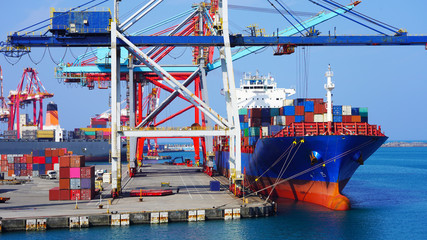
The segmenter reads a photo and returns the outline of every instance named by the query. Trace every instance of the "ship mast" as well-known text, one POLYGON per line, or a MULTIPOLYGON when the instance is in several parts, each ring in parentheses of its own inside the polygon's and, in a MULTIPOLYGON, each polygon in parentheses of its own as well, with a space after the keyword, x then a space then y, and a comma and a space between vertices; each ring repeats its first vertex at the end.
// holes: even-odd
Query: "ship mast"
POLYGON ((328 70, 325 74, 326 78, 327 78, 327 82, 324 86, 324 87, 327 91, 327 114, 328 130, 328 134, 331 134, 332 116, 332 90, 333 90, 335 86, 333 82, 332 84, 332 80, 333 72, 331 71, 331 67, 332 66, 328 65, 328 70))

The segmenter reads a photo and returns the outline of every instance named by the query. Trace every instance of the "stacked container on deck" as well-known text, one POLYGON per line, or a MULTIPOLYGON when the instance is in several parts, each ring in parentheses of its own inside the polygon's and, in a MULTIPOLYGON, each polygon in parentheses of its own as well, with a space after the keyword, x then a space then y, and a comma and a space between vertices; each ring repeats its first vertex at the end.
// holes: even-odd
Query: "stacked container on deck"
POLYGON ((90 200, 94 197, 95 183, 94 175, 95 175, 95 166, 85 167, 85 160, 84 156, 70 155, 65 155, 60 158, 59 181, 59 187, 54 188, 50 190, 49 195, 49 200, 90 200))
MULTIPOLYGON (((327 115, 326 104, 321 98, 317 99, 303 99, 299 98, 294 100, 284 100, 284 106, 280 108, 263 108, 239 109, 239 116, 242 140, 242 146, 251 146, 255 145, 260 136, 269 136, 274 135, 287 126, 293 123, 307 122, 308 123, 318 123, 327 122, 327 115)), ((353 108, 350 106, 347 105, 343 106, 333 106, 333 122, 368 122, 368 113, 367 108, 353 108)))

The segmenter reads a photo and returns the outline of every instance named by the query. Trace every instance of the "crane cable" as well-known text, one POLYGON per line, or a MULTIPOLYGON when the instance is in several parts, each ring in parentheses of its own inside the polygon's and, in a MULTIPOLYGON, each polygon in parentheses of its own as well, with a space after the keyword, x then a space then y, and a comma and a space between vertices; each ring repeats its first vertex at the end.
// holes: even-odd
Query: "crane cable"
POLYGON ((303 36, 305 35, 290 21, 277 7, 269 0, 267 0, 271 5, 271 6, 277 10, 295 29, 297 29, 299 33, 303 36))
POLYGON ((38 65, 40 63, 42 63, 40 62, 44 59, 47 49, 46 47, 44 50, 44 51, 43 55, 39 61, 34 61, 32 57, 31 58, 31 54, 29 51, 28 55, 31 61, 32 62, 36 65, 38 65))

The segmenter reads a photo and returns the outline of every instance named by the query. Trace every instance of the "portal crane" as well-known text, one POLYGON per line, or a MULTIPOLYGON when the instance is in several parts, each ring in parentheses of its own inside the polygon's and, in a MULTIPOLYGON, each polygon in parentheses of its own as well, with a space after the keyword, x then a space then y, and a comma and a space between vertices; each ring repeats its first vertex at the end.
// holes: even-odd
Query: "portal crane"
POLYGON ((33 120, 31 125, 38 126, 38 129, 43 130, 43 99, 54 97, 52 93, 48 93, 42 84, 37 74, 38 74, 36 70, 31 68, 25 68, 20 83, 15 91, 10 91, 8 98, 9 102, 10 115, 8 125, 8 130, 15 130, 15 119, 16 117, 16 122, 17 138, 20 138, 20 109, 32 103, 33 105, 33 120), (39 104, 39 110, 38 115, 36 110, 37 106, 37 101, 39 104))

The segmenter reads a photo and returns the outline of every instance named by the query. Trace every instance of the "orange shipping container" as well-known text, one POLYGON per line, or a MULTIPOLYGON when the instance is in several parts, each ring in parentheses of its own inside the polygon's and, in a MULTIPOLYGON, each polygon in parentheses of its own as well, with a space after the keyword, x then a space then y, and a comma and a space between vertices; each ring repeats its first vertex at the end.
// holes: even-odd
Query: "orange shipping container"
POLYGON ((352 122, 361 122, 361 116, 351 116, 352 120, 352 122))
POLYGON ((76 168, 79 167, 84 167, 85 165, 85 157, 82 155, 73 155, 72 157, 71 155, 70 162, 70 167, 76 168))
POLYGON ((33 159, 31 155, 27 155, 26 158, 26 163, 28 164, 32 164, 33 163, 33 159))
POLYGON ((71 156, 67 155, 63 156, 61 156, 59 161, 60 165, 61 168, 70 167, 70 160, 71 156))
POLYGON ((8 170, 8 175, 9 177, 13 175, 14 174, 14 170, 12 169, 13 170, 8 170))
POLYGON ((59 155, 59 150, 57 149, 53 149, 51 150, 52 154, 52 157, 58 157, 59 155))
POLYGON ((46 148, 45 151, 45 157, 51 157, 52 155, 52 150, 50 148, 46 148))
POLYGON ((59 189, 66 190, 70 189, 70 179, 60 179, 59 182, 59 189))

